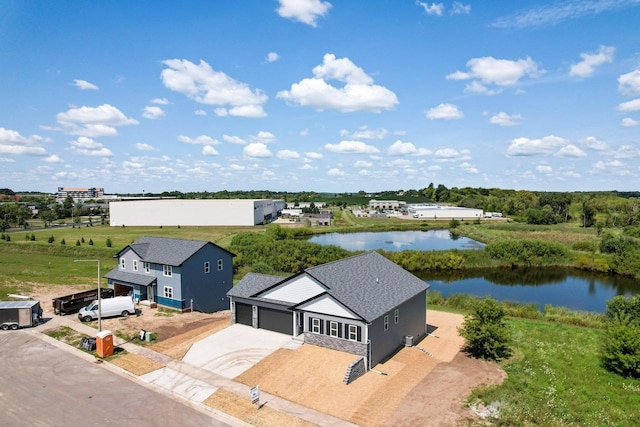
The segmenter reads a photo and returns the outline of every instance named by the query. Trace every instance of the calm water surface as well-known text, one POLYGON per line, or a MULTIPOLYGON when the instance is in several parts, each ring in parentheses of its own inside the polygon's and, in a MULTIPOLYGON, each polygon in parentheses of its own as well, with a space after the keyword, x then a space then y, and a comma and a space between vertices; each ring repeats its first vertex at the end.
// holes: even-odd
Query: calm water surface
POLYGON ((426 251, 462 249, 480 249, 485 248, 483 244, 465 237, 453 237, 448 230, 429 230, 427 231, 402 231, 380 232, 334 233, 313 236, 308 241, 325 245, 336 245, 351 251, 364 251, 381 249, 387 251, 419 250, 426 251))
POLYGON ((546 304, 566 307, 573 310, 597 312, 605 312, 607 301, 617 295, 632 296, 640 293, 640 280, 617 275, 603 275, 571 269, 555 268, 532 268, 530 269, 494 269, 486 271, 469 271, 446 274, 426 274, 422 277, 431 286, 429 291, 437 291, 446 297, 456 293, 469 294, 482 297, 490 296, 497 300, 536 304, 541 311, 546 304))

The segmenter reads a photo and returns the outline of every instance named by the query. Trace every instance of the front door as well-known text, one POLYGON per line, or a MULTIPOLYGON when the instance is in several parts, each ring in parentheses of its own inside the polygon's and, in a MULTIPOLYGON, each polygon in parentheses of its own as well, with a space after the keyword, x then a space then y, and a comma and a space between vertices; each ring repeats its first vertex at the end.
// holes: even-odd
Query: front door
POLYGON ((153 285, 148 285, 147 288, 147 297, 148 301, 153 302, 154 300, 153 285))
POLYGON ((303 317, 304 317, 302 312, 298 311, 297 313, 296 311, 296 336, 301 334, 303 331, 303 317))

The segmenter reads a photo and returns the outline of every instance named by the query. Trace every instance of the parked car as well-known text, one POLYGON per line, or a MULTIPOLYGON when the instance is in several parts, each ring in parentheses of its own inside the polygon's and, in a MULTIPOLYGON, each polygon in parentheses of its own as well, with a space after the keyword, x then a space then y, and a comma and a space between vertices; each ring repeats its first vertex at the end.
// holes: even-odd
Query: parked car
MULTIPOLYGON (((136 314, 136 311, 133 300, 131 296, 122 296, 118 297, 110 298, 100 300, 100 313, 101 317, 121 316, 126 317, 130 315, 136 314)), ((78 316, 81 321, 86 322, 93 320, 98 319, 99 302, 96 300, 79 311, 78 316)))

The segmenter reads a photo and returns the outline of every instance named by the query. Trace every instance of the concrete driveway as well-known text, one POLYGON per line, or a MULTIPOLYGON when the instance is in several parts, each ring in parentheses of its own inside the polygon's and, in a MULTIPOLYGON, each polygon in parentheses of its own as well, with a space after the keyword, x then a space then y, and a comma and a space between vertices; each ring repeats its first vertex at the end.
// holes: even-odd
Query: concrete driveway
POLYGON ((230 379, 235 378, 275 351, 280 348, 297 348, 301 343, 294 341, 291 336, 275 332, 253 328, 246 325, 234 324, 194 344, 184 357, 183 361, 230 379))

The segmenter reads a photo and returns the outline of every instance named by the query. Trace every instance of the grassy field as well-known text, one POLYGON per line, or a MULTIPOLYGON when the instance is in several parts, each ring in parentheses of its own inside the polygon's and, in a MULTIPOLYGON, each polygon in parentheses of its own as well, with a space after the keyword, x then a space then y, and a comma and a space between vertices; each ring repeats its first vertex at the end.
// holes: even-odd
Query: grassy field
POLYGON ((512 332, 515 354, 511 359, 501 363, 509 376, 502 385, 478 390, 473 393, 471 402, 479 399, 487 404, 500 406, 500 418, 495 425, 590 426, 640 426, 640 380, 621 377, 607 371, 600 365, 599 350, 604 332, 600 329, 583 328, 546 321, 511 318, 508 322, 512 332))

